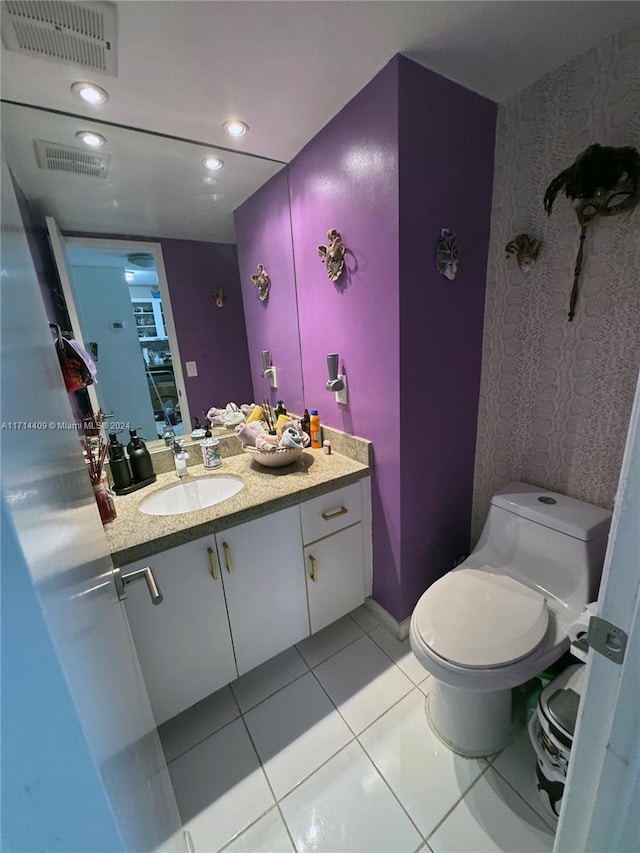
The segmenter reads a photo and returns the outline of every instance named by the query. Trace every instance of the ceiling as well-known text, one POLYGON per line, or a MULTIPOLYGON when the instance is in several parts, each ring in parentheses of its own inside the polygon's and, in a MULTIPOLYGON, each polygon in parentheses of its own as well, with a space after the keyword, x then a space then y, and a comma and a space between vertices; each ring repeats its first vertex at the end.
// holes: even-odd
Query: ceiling
MULTIPOLYGON (((423 2, 351 0, 347 2, 219 0, 129 0, 117 3, 117 77, 2 50, 1 98, 138 128, 287 162, 398 52, 498 102, 611 35, 640 21, 640 3, 506 0, 499 2, 423 2), (90 108, 70 92, 72 82, 88 78, 110 92, 108 103, 90 108), (250 124, 250 132, 239 140, 230 140, 221 127, 228 118, 239 118, 250 124)), ((99 230, 158 235, 160 225, 171 219, 166 235, 226 241, 233 232, 231 211, 278 168, 274 163, 262 169, 255 158, 238 160, 246 165, 231 176, 232 152, 223 152, 226 189, 205 204, 209 216, 198 230, 195 220, 202 220, 202 173, 200 152, 192 150, 198 173, 192 196, 179 179, 140 213, 129 204, 140 160, 116 162, 119 147, 110 148, 115 185, 111 197, 102 199, 101 212, 119 223, 99 230), (124 210, 130 210, 134 225, 145 222, 145 231, 122 227, 124 210)), ((159 156, 176 171, 188 148, 174 155, 167 148, 159 156)), ((123 131, 106 128, 109 146, 128 146, 123 131)), ((75 193, 79 205, 71 218, 85 222, 90 214, 82 205, 84 189, 75 193)), ((69 126, 57 128, 72 139, 81 121, 74 118, 69 126)), ((41 186, 46 173, 34 171, 28 181, 41 186)), ((35 126, 30 129, 41 139, 44 131, 35 126)), ((57 195, 56 205, 71 204, 57 195)))

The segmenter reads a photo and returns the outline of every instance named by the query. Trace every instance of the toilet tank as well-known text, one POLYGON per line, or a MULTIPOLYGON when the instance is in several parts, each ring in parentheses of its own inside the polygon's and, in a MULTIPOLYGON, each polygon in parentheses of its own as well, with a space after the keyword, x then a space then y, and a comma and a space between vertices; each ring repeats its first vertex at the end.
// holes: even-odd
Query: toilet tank
POLYGON ((493 496, 485 524, 476 548, 465 562, 467 566, 487 565, 498 569, 522 582, 558 599, 572 609, 579 609, 597 597, 611 519, 611 512, 588 503, 522 482, 512 482, 493 496))

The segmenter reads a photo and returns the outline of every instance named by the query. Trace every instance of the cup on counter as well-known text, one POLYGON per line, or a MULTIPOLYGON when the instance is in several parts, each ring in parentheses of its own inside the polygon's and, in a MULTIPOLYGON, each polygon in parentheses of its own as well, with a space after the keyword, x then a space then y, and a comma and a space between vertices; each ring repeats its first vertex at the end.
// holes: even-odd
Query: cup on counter
POLYGON ((210 469, 216 468, 222 466, 222 461, 220 451, 220 443, 218 439, 214 437, 203 439, 200 444, 203 458, 203 464, 205 468, 210 469))

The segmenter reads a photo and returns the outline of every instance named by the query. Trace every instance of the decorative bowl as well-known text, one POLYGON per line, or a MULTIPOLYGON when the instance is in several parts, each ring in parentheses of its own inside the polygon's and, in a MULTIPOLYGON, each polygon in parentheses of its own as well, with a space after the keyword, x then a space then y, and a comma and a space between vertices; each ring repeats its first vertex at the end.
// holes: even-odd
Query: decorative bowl
POLYGON ((253 447, 247 446, 244 451, 250 454, 255 461, 266 467, 283 467, 296 461, 303 454, 303 448, 280 447, 276 448, 272 451, 265 451, 259 450, 253 447))

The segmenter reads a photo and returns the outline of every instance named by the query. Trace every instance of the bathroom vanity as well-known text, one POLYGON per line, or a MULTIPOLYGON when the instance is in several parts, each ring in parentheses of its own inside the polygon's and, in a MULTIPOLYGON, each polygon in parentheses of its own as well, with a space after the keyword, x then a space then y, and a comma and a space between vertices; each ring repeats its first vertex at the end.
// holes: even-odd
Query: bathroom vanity
MULTIPOLYGON (((115 563, 123 574, 150 565, 163 595, 162 604, 154 606, 144 583, 128 584, 124 603, 156 721, 158 725, 363 603, 371 591, 370 466, 338 454, 307 450, 298 462, 285 469, 264 469, 243 453, 226 458, 214 476, 236 476, 246 484, 238 494, 214 506, 188 513, 158 517, 143 515, 137 507, 146 496, 178 483, 174 473, 160 474, 154 487, 118 500, 118 519, 105 529, 115 563)), ((205 473, 201 465, 189 468, 193 479, 205 473)))

